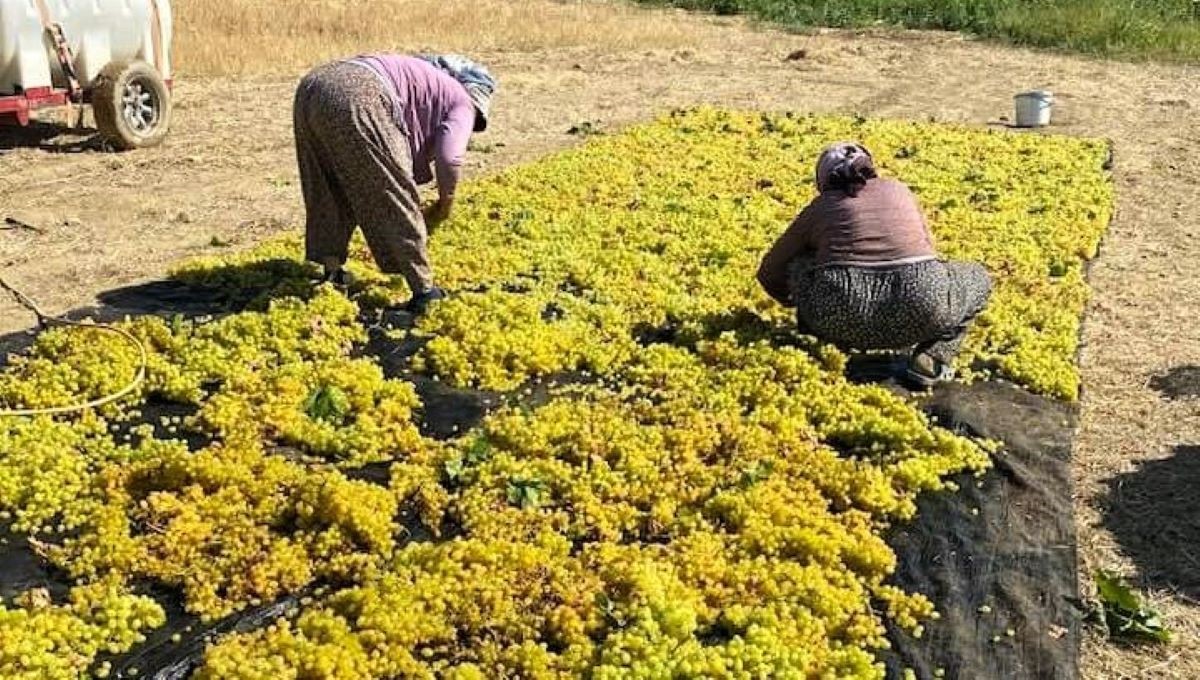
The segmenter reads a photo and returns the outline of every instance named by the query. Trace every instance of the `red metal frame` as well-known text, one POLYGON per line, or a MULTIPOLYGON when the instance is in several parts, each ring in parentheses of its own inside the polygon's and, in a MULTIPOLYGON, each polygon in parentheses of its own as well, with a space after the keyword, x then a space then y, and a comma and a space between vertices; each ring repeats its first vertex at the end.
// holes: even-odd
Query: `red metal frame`
MULTIPOLYGON (((48 87, 31 88, 15 95, 0 95, 0 126, 9 125, 27 126, 31 119, 30 112, 40 109, 57 106, 63 106, 71 102, 68 90, 48 87)), ((165 81, 168 92, 173 92, 173 80, 169 79, 165 81)), ((85 91, 82 98, 86 104, 90 99, 90 91, 85 91)))
POLYGON ((69 103, 69 96, 67 90, 48 87, 36 87, 15 95, 0 96, 0 125, 7 124, 27 125, 30 120, 30 112, 42 108, 65 105, 69 103))

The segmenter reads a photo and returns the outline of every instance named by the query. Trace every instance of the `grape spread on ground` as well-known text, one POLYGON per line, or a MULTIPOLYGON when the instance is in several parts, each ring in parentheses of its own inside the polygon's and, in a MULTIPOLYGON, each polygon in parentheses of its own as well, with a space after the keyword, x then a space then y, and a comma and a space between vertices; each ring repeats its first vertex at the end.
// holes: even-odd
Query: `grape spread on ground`
MULTIPOLYGON (((361 351, 369 336, 362 311, 408 295, 372 270, 358 245, 353 296, 308 283, 295 238, 270 243, 247 253, 183 264, 177 278, 224 291, 246 308, 213 321, 139 316, 124 324, 149 350, 148 380, 123 404, 72 418, 0 419, 0 510, 4 521, 77 584, 64 602, 31 591, 0 609, 0 675, 18 679, 102 676, 107 656, 128 650, 163 620, 163 610, 143 592, 146 582, 178 590, 188 610, 208 621, 321 585, 293 617, 213 641, 196 675, 201 678, 590 677, 881 677, 885 621, 918 635, 936 604, 889 584, 896 560, 882 534, 912 516, 919 494, 946 490, 949 476, 986 469, 993 443, 952 434, 887 389, 848 381, 845 354, 795 333, 789 312, 765 298, 752 277, 760 255, 814 191, 810 172, 816 153, 830 139, 855 138, 873 150, 883 173, 909 182, 920 198, 946 257, 984 261, 998 283, 995 299, 973 331, 959 367, 968 379, 995 375, 1068 401, 1077 397, 1076 336, 1087 293, 1084 271, 1113 211, 1105 143, 932 124, 701 110, 680 113, 463 187, 459 214, 433 236, 438 281, 456 294, 392 341, 416 348, 403 374, 386 375, 379 359, 361 351), (469 430, 446 442, 424 435, 415 377, 516 395, 469 430), (191 414, 144 422, 154 400, 187 405, 191 414), (360 480, 354 472, 369 464, 387 466, 381 483, 360 480), (519 398, 540 381, 544 400, 519 398)), ((139 364, 135 349, 110 334, 63 328, 48 332, 0 373, 0 407, 42 407, 95 398, 127 382, 139 364)))

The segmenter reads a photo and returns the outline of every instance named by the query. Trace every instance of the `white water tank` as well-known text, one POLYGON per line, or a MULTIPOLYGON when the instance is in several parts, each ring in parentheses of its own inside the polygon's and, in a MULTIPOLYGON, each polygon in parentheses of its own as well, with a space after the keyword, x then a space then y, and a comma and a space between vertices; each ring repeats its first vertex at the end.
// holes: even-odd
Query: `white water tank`
POLYGON ((43 11, 51 22, 60 24, 73 54, 75 71, 82 85, 87 88, 106 65, 113 62, 141 60, 155 66, 163 80, 171 80, 170 50, 172 33, 171 0, 0 0, 0 95, 9 95, 39 87, 66 87, 66 82, 53 46, 44 27, 43 11))

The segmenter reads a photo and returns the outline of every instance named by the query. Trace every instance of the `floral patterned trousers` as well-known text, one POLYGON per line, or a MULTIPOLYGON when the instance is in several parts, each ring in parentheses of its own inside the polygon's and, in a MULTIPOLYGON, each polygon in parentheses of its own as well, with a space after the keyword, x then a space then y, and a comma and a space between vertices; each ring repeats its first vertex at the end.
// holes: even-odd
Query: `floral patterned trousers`
POLYGON ((355 227, 361 227, 374 259, 384 273, 403 275, 415 295, 428 290, 434 283, 427 251, 427 235, 407 135, 393 116, 395 104, 376 75, 365 66, 336 61, 311 71, 301 82, 296 93, 294 109, 295 138, 306 213, 306 258, 327 266, 344 264, 355 227))
POLYGON ((801 330, 844 348, 861 350, 910 349, 917 353, 925 353, 945 364, 950 364, 959 351, 969 325, 985 308, 991 292, 991 280, 986 270, 979 264, 930 260, 887 267, 873 267, 846 265, 812 266, 811 261, 799 260, 792 265, 792 296, 801 330))

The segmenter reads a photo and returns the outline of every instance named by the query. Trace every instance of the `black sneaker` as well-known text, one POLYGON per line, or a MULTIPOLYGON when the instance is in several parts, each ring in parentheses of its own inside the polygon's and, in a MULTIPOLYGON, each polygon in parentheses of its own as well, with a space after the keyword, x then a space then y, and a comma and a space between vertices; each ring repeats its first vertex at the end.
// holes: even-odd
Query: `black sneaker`
POLYGON ((925 353, 917 353, 910 358, 905 376, 909 383, 922 390, 929 390, 939 383, 952 381, 954 374, 952 368, 931 356, 925 353))
POLYGON ((435 286, 422 293, 416 295, 408 302, 403 305, 402 309, 415 316, 419 316, 424 314, 430 304, 447 298, 447 293, 440 287, 435 286))

